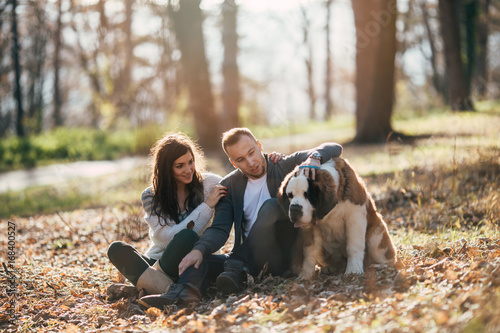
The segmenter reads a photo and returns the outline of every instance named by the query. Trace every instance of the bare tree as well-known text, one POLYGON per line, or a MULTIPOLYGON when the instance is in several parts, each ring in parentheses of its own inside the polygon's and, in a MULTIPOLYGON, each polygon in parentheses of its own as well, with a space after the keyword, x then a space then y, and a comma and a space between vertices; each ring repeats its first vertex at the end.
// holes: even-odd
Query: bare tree
POLYGON ((384 142, 393 131, 391 122, 394 94, 394 63, 396 51, 396 21, 397 13, 396 0, 374 0, 370 1, 352 0, 357 39, 356 44, 357 51, 356 56, 356 135, 354 141, 366 143, 375 142, 384 142))
MULTIPOLYGON (((311 23, 307 12, 307 8, 305 5, 301 5, 300 10, 301 12, 302 22, 303 44, 306 50, 304 61, 306 67, 307 73, 307 93, 309 100, 309 119, 314 120, 316 117, 316 96, 314 80, 313 63, 313 47, 312 42, 310 37, 311 23)), ((327 70, 327 77, 328 75, 328 68, 327 70)))
POLYGON ((235 0, 225 0, 222 6, 222 43, 224 47, 224 57, 222 65, 222 72, 224 80, 222 94, 222 118, 221 122, 224 130, 239 126, 239 120, 238 113, 240 101, 240 94, 239 71, 237 60, 238 48, 237 19, 238 8, 235 0))
POLYGON ((29 132, 38 133, 42 131, 45 106, 44 95, 44 89, 46 73, 47 47, 50 32, 47 21, 45 7, 43 3, 34 1, 29 1, 25 7, 25 16, 32 18, 26 21, 25 25, 27 29, 27 36, 25 44, 24 60, 24 65, 26 80, 25 85, 27 89, 26 98, 27 121, 24 128, 29 132))
POLYGON ((441 28, 444 47, 444 53, 448 79, 449 103, 452 109, 458 111, 472 110, 474 109, 470 95, 470 91, 464 66, 461 56, 460 25, 457 11, 460 5, 460 0, 439 0, 439 5, 441 28))
POLYGON ((326 37, 326 66, 325 89, 325 118, 330 120, 332 113, 333 108, 331 96, 332 82, 332 75, 331 71, 332 67, 331 55, 330 44, 330 38, 331 30, 330 32, 331 9, 331 5, 333 2, 333 0, 327 0, 325 4, 326 6, 326 23, 325 27, 326 37))
MULTIPOLYGON (((3 60, 9 56, 9 45, 11 41, 10 36, 6 32, 5 26, 9 23, 9 14, 6 10, 9 5, 9 2, 0 3, 0 82, 4 82, 8 81, 8 76, 11 70, 10 66, 7 61, 3 60)), ((4 84, 0 84, 0 137, 5 136, 12 124, 12 117, 11 108, 7 106, 10 93, 10 85, 4 84)))
POLYGON ((480 0, 480 10, 477 29, 478 35, 478 48, 477 61, 475 75, 475 85, 479 96, 484 98, 487 94, 488 77, 488 49, 489 29, 488 22, 489 24, 490 8, 491 0, 480 0))
POLYGON ((16 132, 17 136, 21 137, 25 136, 24 120, 23 97, 21 85, 20 81, 21 75, 21 70, 19 48, 19 36, 17 24, 17 0, 11 0, 11 6, 12 4, 11 13, 11 23, 12 45, 12 56, 14 67, 14 95, 17 107, 16 122, 16 132))
POLYGON ((431 53, 430 57, 430 61, 432 70, 432 83, 435 90, 444 97, 445 100, 447 100, 447 93, 444 86, 444 80, 438 69, 437 60, 438 52, 436 46, 436 42, 434 34, 431 28, 430 20, 430 16, 428 10, 427 5, 425 0, 420 0, 420 7, 422 14, 423 20, 431 53))
POLYGON ((202 26, 203 16, 200 6, 200 0, 184 0, 179 2, 176 6, 169 2, 169 15, 173 22, 173 26, 181 53, 181 61, 183 68, 184 80, 186 83, 189 93, 189 109, 194 118, 195 127, 198 135, 200 144, 207 150, 214 150, 220 147, 219 139, 220 133, 217 118, 215 112, 214 101, 204 44, 204 38, 202 26))
POLYGON ((470 93, 471 89, 471 84, 473 75, 475 71, 476 64, 477 34, 477 22, 479 11, 479 2, 475 0, 476 1, 468 1, 462 2, 461 12, 463 13, 463 22, 465 33, 464 39, 466 59, 465 63, 467 88, 470 93))
POLYGON ((162 55, 160 58, 156 69, 157 75, 162 85, 162 90, 160 100, 161 105, 165 108, 167 112, 171 112, 175 110, 176 106, 176 102, 181 92, 182 78, 182 67, 174 54, 179 51, 177 46, 177 42, 174 34, 168 14, 168 8, 162 5, 152 5, 152 10, 161 20, 161 27, 155 39, 155 43, 159 46, 160 51, 162 55))
POLYGON ((53 87, 54 91, 53 102, 53 122, 55 127, 62 126, 63 124, 63 119, 61 110, 62 106, 62 99, 60 85, 60 79, 61 59, 60 59, 62 44, 62 0, 57 0, 57 10, 56 25, 54 33, 54 47, 53 62, 54 78, 53 87))

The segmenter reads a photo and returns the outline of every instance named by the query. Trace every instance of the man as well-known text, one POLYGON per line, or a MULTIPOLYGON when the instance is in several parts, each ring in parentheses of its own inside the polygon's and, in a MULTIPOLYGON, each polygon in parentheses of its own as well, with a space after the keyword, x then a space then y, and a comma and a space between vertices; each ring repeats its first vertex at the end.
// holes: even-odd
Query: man
POLYGON ((314 171, 323 161, 340 156, 343 147, 334 143, 325 143, 314 149, 294 153, 273 164, 264 152, 260 143, 247 128, 233 128, 223 134, 222 146, 231 163, 236 169, 225 177, 221 182, 227 189, 227 195, 220 200, 216 207, 212 224, 203 234, 190 253, 184 257, 179 266, 180 280, 164 295, 150 295, 140 299, 149 305, 161 308, 165 305, 179 301, 184 303, 199 302, 202 292, 206 285, 207 280, 216 280, 216 285, 219 290, 227 294, 241 291, 246 281, 247 272, 254 276, 258 275, 266 263, 269 274, 281 276, 290 268, 297 231, 277 202, 276 197, 279 187, 285 176, 298 165, 302 167, 301 171, 314 178, 314 171), (229 256, 221 255, 210 255, 222 247, 228 239, 233 225, 235 232, 234 248, 229 256))

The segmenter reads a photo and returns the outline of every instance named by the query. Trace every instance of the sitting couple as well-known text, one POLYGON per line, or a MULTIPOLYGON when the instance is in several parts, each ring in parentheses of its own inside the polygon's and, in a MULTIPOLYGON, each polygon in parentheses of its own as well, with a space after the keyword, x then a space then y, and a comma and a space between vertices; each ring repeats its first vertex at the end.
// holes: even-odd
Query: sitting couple
POLYGON ((151 184, 141 195, 152 244, 145 256, 131 246, 122 242, 113 242, 108 249, 108 258, 124 276, 140 290, 144 289, 147 296, 140 298, 145 304, 163 309, 164 305, 176 303, 184 304, 199 302, 208 283, 215 282, 217 289, 226 294, 241 292, 246 282, 247 273, 256 277, 267 264, 267 272, 276 276, 283 276, 291 267, 298 232, 277 202, 276 196, 281 183, 287 174, 298 165, 304 166, 304 173, 314 172, 321 162, 340 155, 343 147, 334 143, 325 143, 314 149, 297 152, 283 157, 279 154, 264 154, 260 143, 247 128, 235 128, 223 133, 222 146, 235 170, 222 179, 217 175, 201 172, 200 150, 189 138, 182 134, 166 135, 152 147, 153 165, 151 184), (227 242, 233 225, 235 237, 232 252, 227 255, 214 254, 227 242))

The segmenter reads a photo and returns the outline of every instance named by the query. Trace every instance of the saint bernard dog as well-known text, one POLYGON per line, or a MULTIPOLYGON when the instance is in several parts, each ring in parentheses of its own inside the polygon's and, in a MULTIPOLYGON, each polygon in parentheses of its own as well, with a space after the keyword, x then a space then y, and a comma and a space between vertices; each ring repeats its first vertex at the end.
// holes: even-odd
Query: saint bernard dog
POLYGON ((302 265, 300 269, 299 278, 309 279, 314 275, 316 263, 322 266, 322 271, 332 274, 351 273, 360 274, 364 273, 364 266, 373 263, 384 264, 396 262, 396 249, 388 232, 387 226, 382 217, 377 211, 374 203, 363 182, 347 161, 341 158, 334 158, 321 165, 321 169, 315 170, 315 179, 306 176, 298 167, 292 172, 286 176, 280 187, 278 194, 278 201, 288 215, 295 227, 302 229, 304 249, 302 265))

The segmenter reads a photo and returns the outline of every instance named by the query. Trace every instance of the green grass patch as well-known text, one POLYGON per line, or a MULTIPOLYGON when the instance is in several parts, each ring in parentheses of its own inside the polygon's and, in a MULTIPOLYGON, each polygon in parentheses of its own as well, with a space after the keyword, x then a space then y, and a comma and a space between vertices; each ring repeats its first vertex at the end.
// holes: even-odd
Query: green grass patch
POLYGON ((92 178, 75 180, 65 184, 44 186, 29 188, 22 191, 11 191, 0 194, 0 218, 9 218, 12 216, 24 217, 54 213, 60 211, 67 211, 97 207, 113 206, 124 203, 140 206, 140 195, 144 189, 148 186, 147 177, 147 165, 138 169, 120 173, 119 175, 108 175, 92 178))
POLYGON ((58 188, 45 186, 43 187, 31 188, 24 191, 16 192, 8 192, 0 195, 0 200, 3 203, 0 207, 0 218, 8 218, 12 216, 32 216, 51 213, 61 210, 63 211, 90 207, 96 200, 95 196, 83 193, 76 188, 70 187, 58 188))
POLYGON ((0 172, 64 162, 103 160, 113 160, 121 157, 133 155, 147 155, 152 145, 167 131, 173 130, 158 124, 153 124, 133 130, 127 130, 105 131, 87 128, 60 128, 37 135, 25 138, 11 137, 0 140, 0 172))

